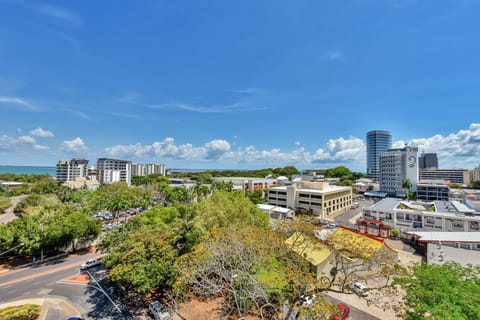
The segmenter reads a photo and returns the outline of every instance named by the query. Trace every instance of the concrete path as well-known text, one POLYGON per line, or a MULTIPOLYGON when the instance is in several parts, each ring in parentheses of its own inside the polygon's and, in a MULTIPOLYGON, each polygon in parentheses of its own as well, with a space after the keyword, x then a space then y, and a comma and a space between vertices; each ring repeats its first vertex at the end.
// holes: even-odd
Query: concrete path
POLYGON ((40 315, 38 320, 56 320, 67 319, 70 317, 80 317, 82 316, 78 309, 70 303, 67 299, 46 297, 44 298, 37 298, 25 299, 8 302, 9 303, 0 304, 0 309, 2 309, 11 306, 17 306, 27 304, 35 304, 41 306, 42 308, 40 315))
POLYGON ((11 206, 4 211, 6 212, 2 215, 0 215, 0 223, 7 223, 15 219, 16 217, 14 213, 13 214, 14 209, 18 203, 27 197, 27 195, 20 195, 22 196, 12 197, 10 198, 11 204, 11 206))

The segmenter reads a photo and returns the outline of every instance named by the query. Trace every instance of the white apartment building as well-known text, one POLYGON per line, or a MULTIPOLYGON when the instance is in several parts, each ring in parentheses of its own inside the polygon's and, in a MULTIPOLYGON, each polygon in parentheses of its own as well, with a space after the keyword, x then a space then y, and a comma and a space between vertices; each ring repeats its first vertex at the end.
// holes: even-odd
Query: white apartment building
POLYGON ((418 163, 417 159, 418 149, 417 147, 405 146, 404 148, 396 149, 390 149, 386 152, 380 155, 380 191, 385 192, 390 196, 403 197, 407 191, 402 188, 402 181, 408 178, 412 185, 411 190, 417 192, 418 176, 418 163))
POLYGON ((153 174, 159 174, 165 176, 165 165, 161 164, 151 163, 152 164, 147 164, 133 163, 132 166, 132 176, 147 176, 153 174))
POLYGON ((100 184, 105 184, 107 185, 116 182, 125 181, 129 186, 131 183, 131 163, 130 161, 114 159, 106 158, 98 158, 97 161, 97 179, 100 184))
POLYGON ((56 168, 56 180, 59 182, 75 181, 79 177, 86 177, 88 172, 88 160, 79 158, 74 158, 70 160, 61 160, 57 163, 56 168))
POLYGON ((225 183, 232 182, 234 189, 239 190, 245 191, 247 190, 252 191, 259 190, 265 190, 269 188, 278 184, 278 180, 274 178, 263 178, 241 177, 216 177, 211 179, 215 182, 223 182, 225 183))
POLYGON ((369 218, 382 221, 382 222, 402 231, 408 231, 412 230, 423 231, 473 232, 480 232, 480 213, 458 201, 440 201, 422 202, 418 201, 414 202, 406 201, 396 198, 386 198, 371 206, 363 209, 362 218, 369 218))
POLYGON ((333 216, 348 211, 352 204, 352 187, 330 186, 328 182, 320 182, 300 181, 290 185, 274 187, 268 189, 268 193, 267 200, 268 204, 281 207, 295 209, 300 209, 323 218, 333 216))
POLYGON ((480 165, 474 168, 474 169, 470 171, 470 180, 471 182, 476 181, 480 181, 480 165))

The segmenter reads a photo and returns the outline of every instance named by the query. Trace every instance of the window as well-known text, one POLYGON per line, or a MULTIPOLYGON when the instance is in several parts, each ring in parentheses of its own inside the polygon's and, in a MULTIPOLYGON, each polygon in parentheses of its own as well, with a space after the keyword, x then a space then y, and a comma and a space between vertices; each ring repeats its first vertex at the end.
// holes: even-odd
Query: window
POLYGON ((432 217, 426 217, 425 219, 425 223, 430 224, 434 224, 434 218, 432 217))
POLYGON ((463 221, 457 221, 459 220, 453 222, 453 226, 456 228, 463 228, 463 221))

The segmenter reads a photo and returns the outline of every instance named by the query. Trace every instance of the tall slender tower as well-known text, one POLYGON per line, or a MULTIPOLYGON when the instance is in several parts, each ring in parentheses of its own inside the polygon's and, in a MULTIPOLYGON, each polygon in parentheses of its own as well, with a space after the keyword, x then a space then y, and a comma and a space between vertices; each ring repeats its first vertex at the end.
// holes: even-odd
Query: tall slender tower
POLYGON ((391 133, 388 131, 378 130, 368 131, 366 137, 367 161, 367 176, 375 180, 379 180, 380 168, 380 155, 390 149, 391 149, 392 139, 391 133))

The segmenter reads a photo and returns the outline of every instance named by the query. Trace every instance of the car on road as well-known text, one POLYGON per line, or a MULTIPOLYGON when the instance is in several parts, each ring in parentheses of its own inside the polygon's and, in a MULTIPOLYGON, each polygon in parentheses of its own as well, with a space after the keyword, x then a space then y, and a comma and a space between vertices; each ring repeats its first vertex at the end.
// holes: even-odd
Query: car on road
POLYGON ((170 313, 163 310, 163 304, 158 301, 154 301, 149 304, 149 310, 155 319, 163 320, 167 320, 170 319, 170 313))
POLYGON ((338 225, 335 223, 329 223, 327 226, 327 228, 332 229, 336 229, 338 225))
POLYGON ((368 296, 368 289, 365 285, 360 282, 356 281, 353 281, 351 285, 351 289, 359 295, 364 297, 368 296))
POLYGON ((337 308, 340 310, 332 316, 331 320, 343 320, 347 319, 350 313, 350 309, 349 306, 343 303, 341 303, 337 305, 337 308))
POLYGON ((100 264, 100 260, 96 259, 92 259, 88 260, 80 266, 80 270, 86 270, 92 267, 96 266, 100 264))

